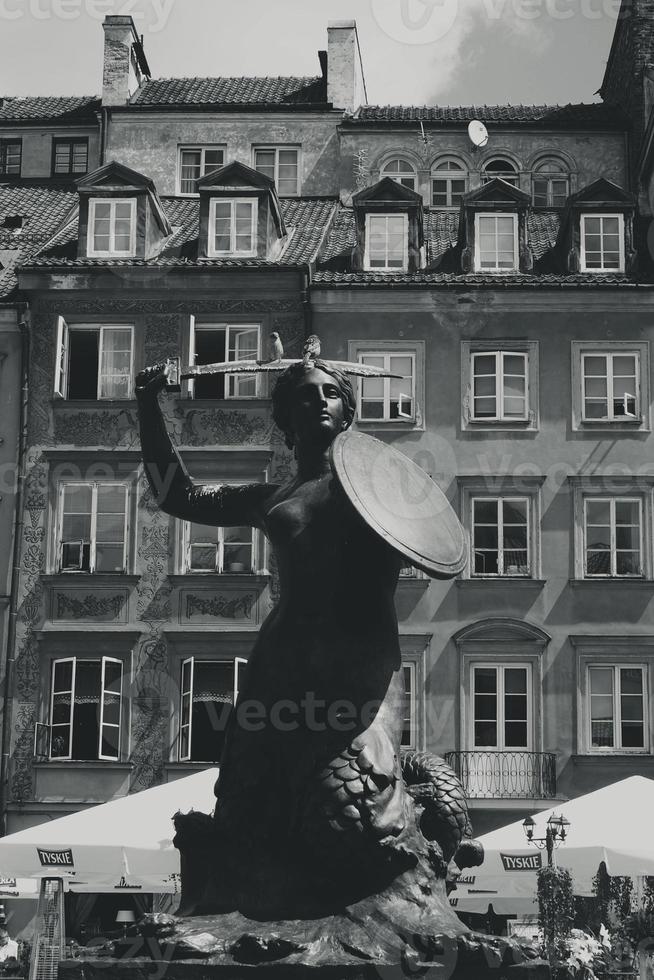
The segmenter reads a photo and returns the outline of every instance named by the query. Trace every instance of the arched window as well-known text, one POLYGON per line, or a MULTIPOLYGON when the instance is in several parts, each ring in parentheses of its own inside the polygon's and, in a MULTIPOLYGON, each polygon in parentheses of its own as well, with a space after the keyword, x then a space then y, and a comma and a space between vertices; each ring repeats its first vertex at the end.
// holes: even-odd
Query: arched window
POLYGON ((416 187, 416 174, 415 169, 409 161, 403 158, 394 158, 386 163, 381 171, 381 178, 388 177, 408 188, 415 191, 416 187))
POLYGON ((569 193, 569 177, 568 170, 562 161, 556 158, 547 158, 539 161, 534 169, 532 191, 534 206, 553 208, 559 208, 564 206, 569 193))
POLYGON ((432 172, 432 197, 431 202, 434 207, 442 208, 457 207, 461 204, 462 197, 467 191, 468 172, 463 163, 455 158, 445 158, 436 163, 432 172))
POLYGON ((500 178, 517 187, 519 183, 519 177, 518 172, 514 164, 509 160, 505 158, 496 158, 487 162, 484 166, 482 172, 482 183, 486 183, 495 178, 500 178))

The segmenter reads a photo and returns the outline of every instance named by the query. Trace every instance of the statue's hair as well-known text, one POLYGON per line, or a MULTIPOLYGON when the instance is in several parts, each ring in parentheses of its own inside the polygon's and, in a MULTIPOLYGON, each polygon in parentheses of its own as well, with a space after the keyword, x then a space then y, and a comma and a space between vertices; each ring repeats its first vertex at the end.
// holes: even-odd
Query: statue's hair
MULTIPOLYGON (((285 441, 288 448, 293 448, 293 434, 291 428, 291 414, 292 392, 308 368, 301 361, 287 368, 279 377, 272 393, 273 420, 285 436, 285 441)), ((352 385, 347 375, 333 366, 329 362, 318 359, 311 363, 311 368, 315 367, 333 378, 338 388, 343 406, 345 428, 350 426, 354 418, 356 410, 356 396, 352 385)))

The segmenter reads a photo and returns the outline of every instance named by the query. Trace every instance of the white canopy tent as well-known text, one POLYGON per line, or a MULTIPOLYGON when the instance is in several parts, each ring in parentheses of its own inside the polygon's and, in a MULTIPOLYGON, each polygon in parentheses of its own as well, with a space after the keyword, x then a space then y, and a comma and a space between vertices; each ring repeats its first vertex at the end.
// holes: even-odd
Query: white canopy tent
POLYGON ((145 891, 173 894, 179 891, 180 854, 173 846, 174 827, 171 816, 179 810, 185 812, 195 809, 204 812, 210 811, 214 802, 213 787, 218 774, 218 768, 211 768, 183 778, 74 813, 64 817, 0 838, 0 880, 17 883, 12 887, 7 886, 13 897, 38 897, 38 879, 46 877, 62 877, 66 889, 76 892, 138 892, 145 891))
MULTIPOLYGON (((651 829, 654 810, 654 780, 639 776, 633 776, 544 811, 532 814, 535 838, 545 838, 547 819, 554 814, 564 816, 570 823, 568 839, 553 852, 556 864, 571 871, 575 895, 593 895, 592 881, 601 862, 605 862, 608 874, 633 877, 654 875, 654 834, 651 829)), ((526 813, 519 820, 480 837, 486 853, 482 867, 465 871, 450 898, 451 904, 459 911, 486 912, 490 903, 497 914, 532 914, 537 912, 536 893, 538 867, 547 863, 546 852, 527 842, 522 823, 526 813)))

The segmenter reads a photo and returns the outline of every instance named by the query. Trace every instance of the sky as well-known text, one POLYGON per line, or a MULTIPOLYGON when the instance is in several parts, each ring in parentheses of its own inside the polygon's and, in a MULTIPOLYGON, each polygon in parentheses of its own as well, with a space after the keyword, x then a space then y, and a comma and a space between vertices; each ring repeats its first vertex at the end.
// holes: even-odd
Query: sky
POLYGON ((619 9, 619 0, 0 0, 0 95, 100 94, 103 34, 101 24, 105 13, 131 14, 143 39, 153 77, 240 75, 318 75, 317 51, 327 46, 327 22, 338 19, 356 19, 370 104, 547 104, 596 101, 619 9))

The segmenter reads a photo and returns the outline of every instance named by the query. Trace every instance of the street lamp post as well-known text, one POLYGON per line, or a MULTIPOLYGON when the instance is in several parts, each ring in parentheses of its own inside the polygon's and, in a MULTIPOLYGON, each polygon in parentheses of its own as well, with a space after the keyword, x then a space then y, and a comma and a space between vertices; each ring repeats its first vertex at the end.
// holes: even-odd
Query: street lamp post
POLYGON ((552 814, 547 821, 545 837, 534 837, 535 822, 530 816, 526 817, 522 824, 528 842, 547 852, 548 866, 553 866, 553 853, 555 848, 565 841, 571 824, 565 817, 552 814))

